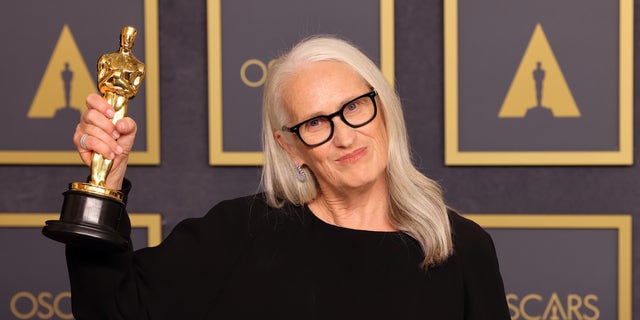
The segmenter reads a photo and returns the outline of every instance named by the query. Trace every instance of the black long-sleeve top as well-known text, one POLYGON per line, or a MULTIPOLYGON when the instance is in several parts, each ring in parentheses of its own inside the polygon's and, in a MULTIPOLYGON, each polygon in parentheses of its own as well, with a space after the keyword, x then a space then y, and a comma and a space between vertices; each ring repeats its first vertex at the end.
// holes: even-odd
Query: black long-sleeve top
POLYGON ((260 195, 221 202, 202 218, 188 219, 178 224, 168 237, 157 247, 113 253, 99 252, 68 246, 66 252, 71 284, 73 312, 76 319, 438 319, 475 319, 498 320, 510 318, 493 242, 488 234, 475 223, 453 212, 449 213, 453 233, 454 253, 441 265, 424 270, 419 265, 423 258, 422 250, 414 239, 400 232, 386 232, 355 230, 328 224, 319 219, 305 206, 287 206, 277 209, 268 206, 260 195))

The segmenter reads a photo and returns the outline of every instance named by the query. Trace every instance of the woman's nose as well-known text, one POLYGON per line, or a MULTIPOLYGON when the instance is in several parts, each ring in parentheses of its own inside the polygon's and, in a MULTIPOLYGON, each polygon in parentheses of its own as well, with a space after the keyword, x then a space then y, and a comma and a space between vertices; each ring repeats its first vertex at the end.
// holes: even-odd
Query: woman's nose
POLYGON ((356 135, 356 129, 349 126, 340 119, 338 118, 334 118, 334 127, 333 142, 335 145, 343 147, 351 145, 355 139, 356 135))

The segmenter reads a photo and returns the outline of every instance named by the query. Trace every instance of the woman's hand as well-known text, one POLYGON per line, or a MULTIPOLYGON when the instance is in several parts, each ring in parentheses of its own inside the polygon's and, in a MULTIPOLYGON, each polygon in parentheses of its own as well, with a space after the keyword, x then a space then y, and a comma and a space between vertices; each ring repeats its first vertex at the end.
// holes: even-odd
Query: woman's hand
POLYGON ((119 190, 121 189, 127 165, 129 154, 132 148, 137 130, 137 126, 134 120, 128 117, 124 117, 114 125, 111 120, 114 114, 114 108, 110 105, 98 94, 92 93, 87 96, 86 101, 87 110, 82 115, 73 137, 74 144, 75 144, 82 160, 86 165, 91 166, 93 152, 101 154, 106 159, 112 159, 113 163, 106 181, 106 187, 112 189, 119 190), (86 134, 84 141, 84 146, 81 145, 82 136, 86 134))

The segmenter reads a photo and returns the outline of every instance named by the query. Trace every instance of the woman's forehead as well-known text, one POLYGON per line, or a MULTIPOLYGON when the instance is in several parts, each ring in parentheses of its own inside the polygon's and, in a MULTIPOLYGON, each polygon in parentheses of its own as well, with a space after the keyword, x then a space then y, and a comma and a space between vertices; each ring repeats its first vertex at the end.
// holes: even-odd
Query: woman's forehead
POLYGON ((345 103, 354 98, 365 93, 369 89, 366 83, 359 74, 355 72, 352 68, 342 63, 333 61, 324 61, 322 62, 315 62, 299 68, 296 72, 291 75, 283 89, 283 101, 288 112, 293 116, 300 116, 318 113, 319 114, 324 114, 333 112, 341 107, 345 103))

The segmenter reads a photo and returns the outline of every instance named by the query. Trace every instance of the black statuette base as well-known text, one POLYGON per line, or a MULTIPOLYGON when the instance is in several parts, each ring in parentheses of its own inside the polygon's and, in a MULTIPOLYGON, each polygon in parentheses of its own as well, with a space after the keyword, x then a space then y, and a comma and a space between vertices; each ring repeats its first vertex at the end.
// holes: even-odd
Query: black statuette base
POLYGON ((48 220, 41 233, 50 238, 57 241, 76 246, 105 251, 120 251, 127 248, 129 241, 117 231, 120 223, 126 213, 125 204, 117 199, 92 193, 70 189, 64 193, 64 202, 59 220, 48 220))

